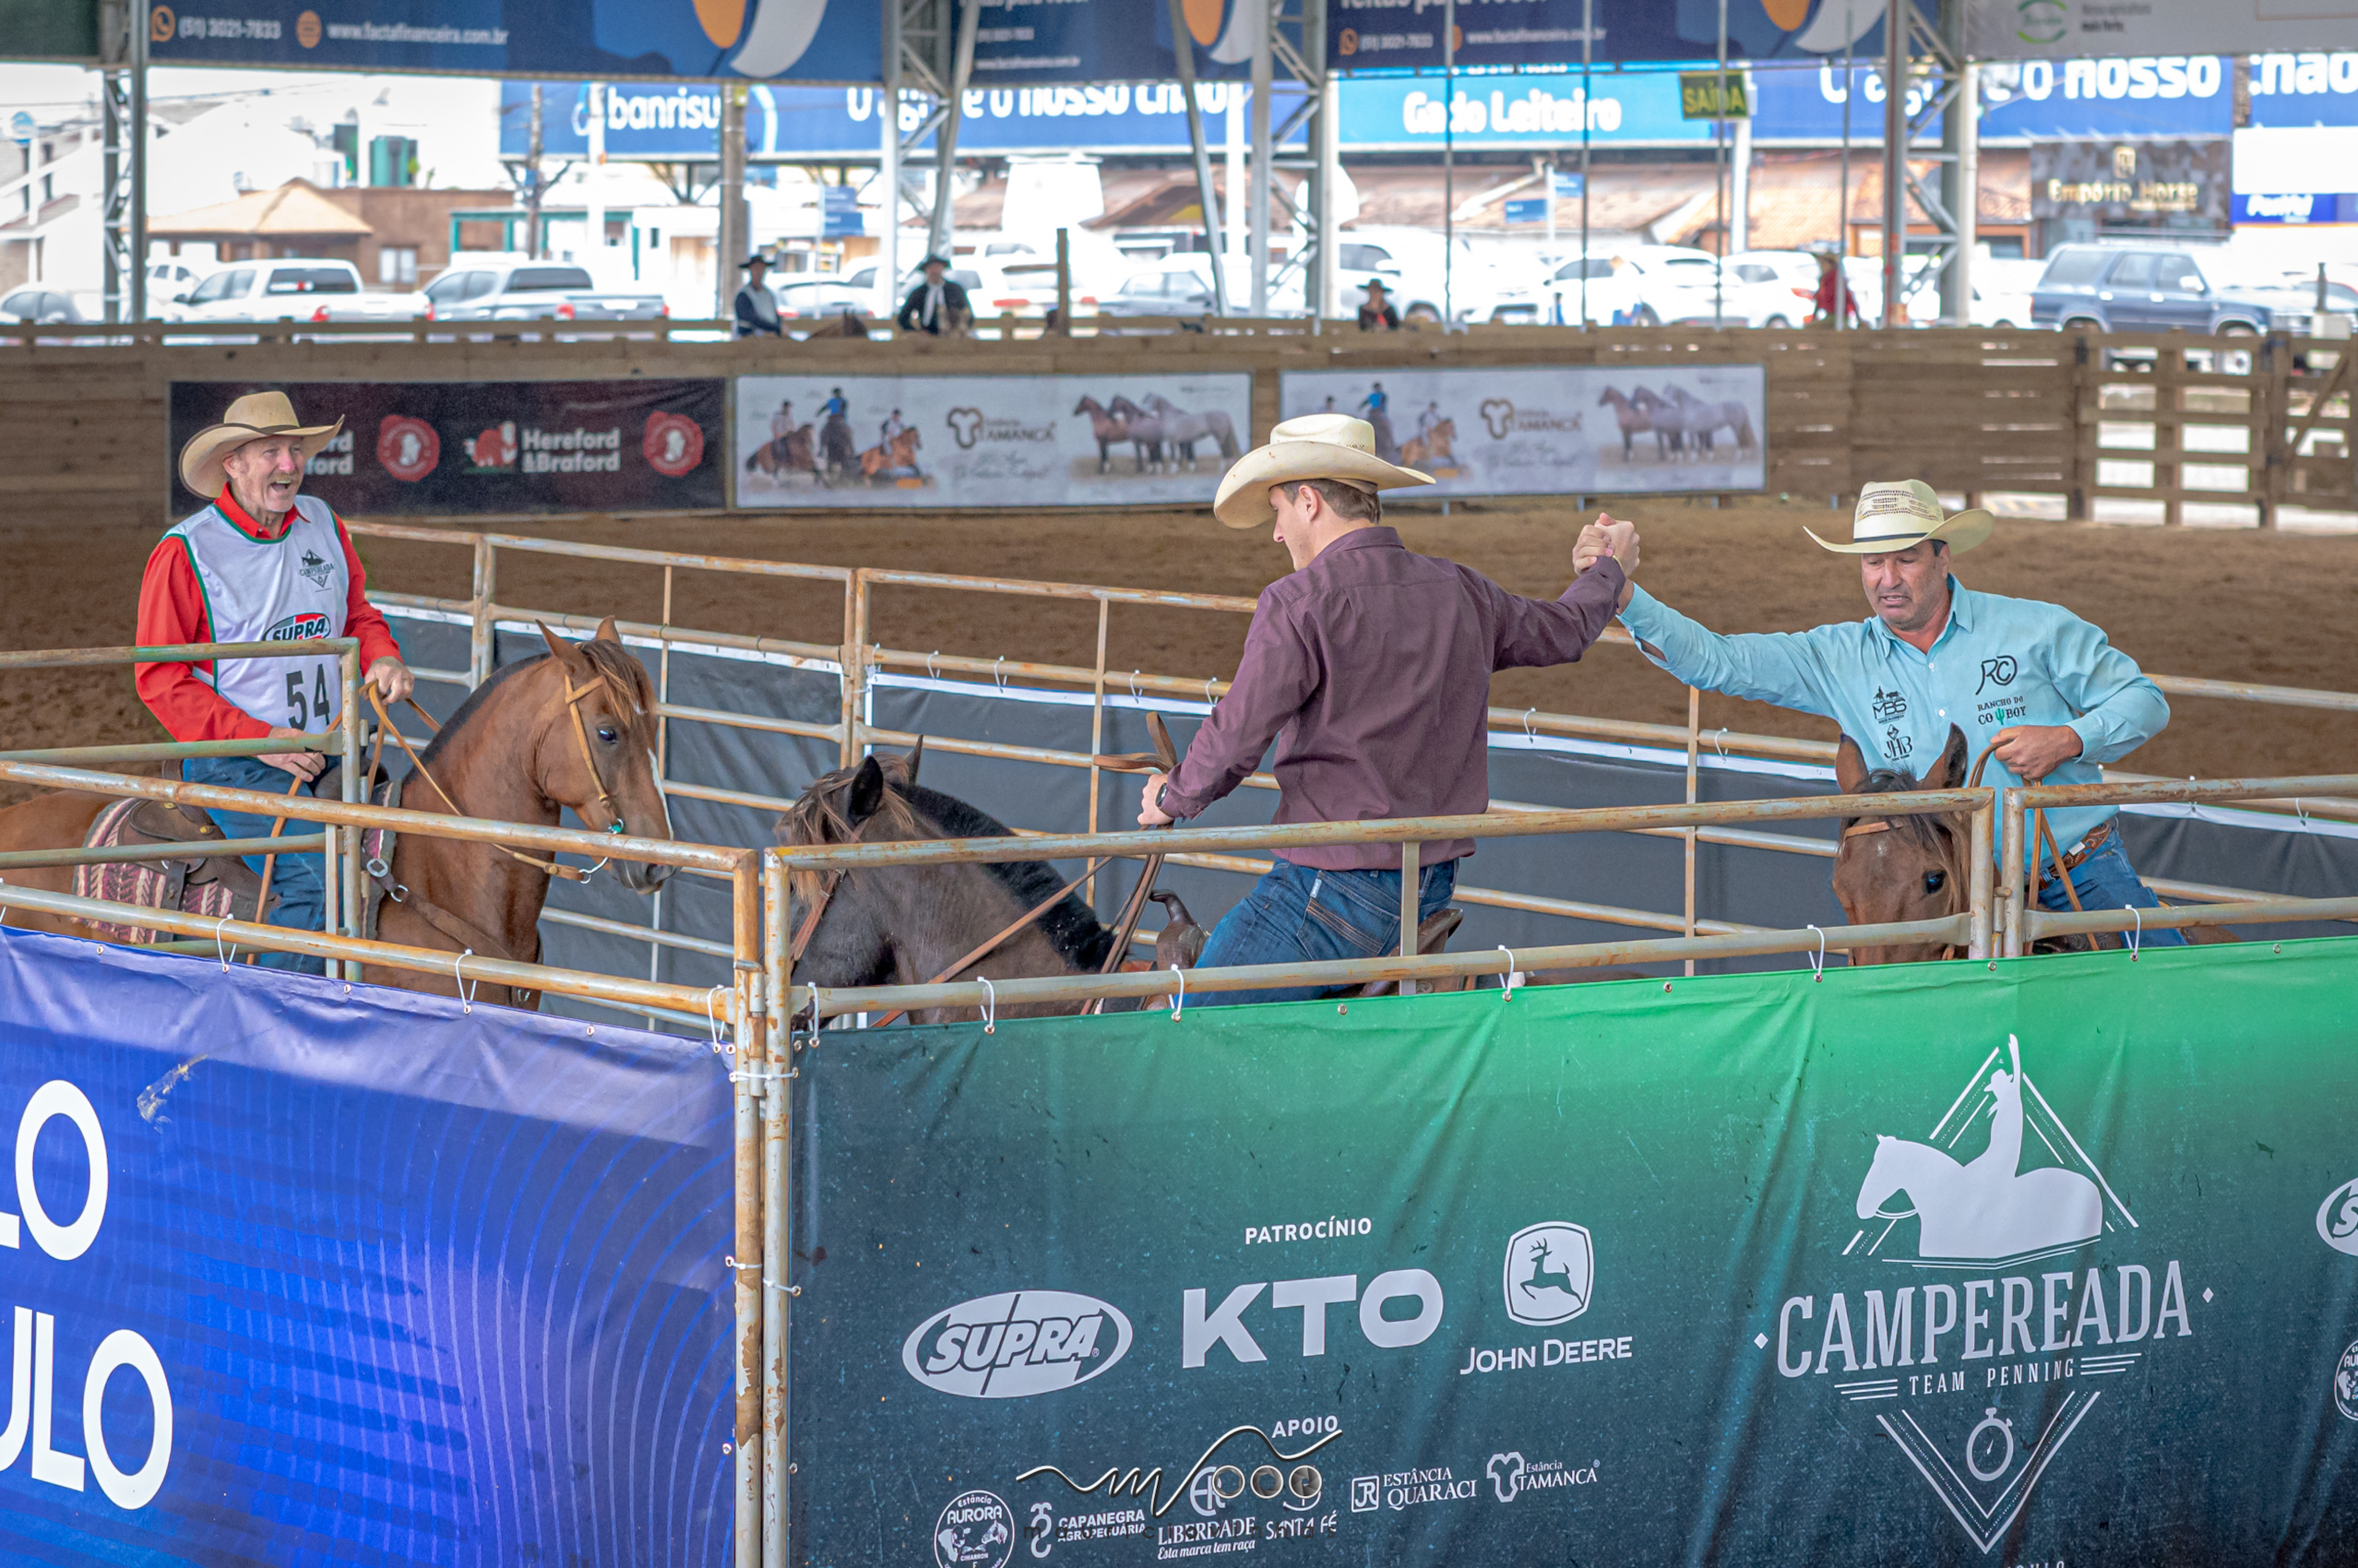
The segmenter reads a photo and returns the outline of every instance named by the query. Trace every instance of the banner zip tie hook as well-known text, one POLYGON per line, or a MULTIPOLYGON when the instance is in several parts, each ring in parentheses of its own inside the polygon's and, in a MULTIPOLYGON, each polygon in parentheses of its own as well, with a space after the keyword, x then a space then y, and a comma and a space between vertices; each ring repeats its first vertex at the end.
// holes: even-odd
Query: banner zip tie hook
POLYGON ((1185 970, 1179 966, 1174 964, 1168 967, 1177 978, 1177 987, 1176 999, 1172 1015, 1172 1021, 1175 1022, 1179 1021, 1185 1006, 1185 970))
POLYGON ((1140 670, 1134 668, 1128 683, 1134 703, 1143 701, 1139 684, 1140 670))
POLYGON ((2128 908, 2135 922, 2135 928, 2128 937, 2128 945, 2130 956, 2130 961, 2134 963, 2138 961, 2141 942, 2141 910, 2132 904, 2128 908))
POLYGON ((708 990, 707 1000, 707 1013, 712 1048, 715 1053, 733 1056, 732 1047, 724 1046, 720 1025, 714 1006, 715 997, 726 988, 715 985, 708 990))
POLYGON ((1213 691, 1213 687, 1216 683, 1216 678, 1208 678, 1205 683, 1205 695, 1208 707, 1216 707, 1218 699, 1213 691))
POLYGON ((939 657, 940 650, 938 648, 926 657, 925 664, 929 678, 938 681, 940 677, 935 662, 939 657))
POLYGON ((986 1001, 982 1012, 985 1035, 995 1035, 995 990, 992 982, 986 978, 978 974, 975 978, 986 990, 986 1001))
POLYGON ((1516 987, 1517 969, 1515 957, 1511 950, 1502 944, 1496 949, 1507 955, 1508 968, 1502 977, 1503 988, 1502 1001, 1510 1001, 1516 987))
MULTIPOLYGON (((217 923, 216 930, 217 957, 219 957, 222 972, 227 973, 229 966, 228 953, 234 950, 233 946, 224 950, 222 944, 223 930, 233 916, 224 914, 217 923)), ((263 893, 268 893, 267 887, 263 893)))
POLYGON ((1714 740, 1715 749, 1721 759, 1725 760, 1724 738, 1729 732, 1728 727, 1723 726, 1715 733, 1714 740))
POLYGON ((454 983, 457 987, 462 1003, 462 1015, 471 1016, 472 992, 463 980, 462 968, 464 957, 473 956, 470 947, 463 950, 454 960, 454 983))
POLYGON ((1813 923, 1806 928, 1818 933, 1818 948, 1811 959, 1815 978, 1813 983, 1822 983, 1826 946, 1826 935, 1823 929, 1813 923))
POLYGON ((994 656, 993 667, 993 679, 997 689, 1003 694, 1006 685, 1001 673, 1001 666, 1005 661, 1004 656, 994 656))
POLYGON ((1528 741, 1535 742, 1537 738, 1532 720, 1537 711, 1535 707, 1526 710, 1522 718, 1522 723, 1528 741))

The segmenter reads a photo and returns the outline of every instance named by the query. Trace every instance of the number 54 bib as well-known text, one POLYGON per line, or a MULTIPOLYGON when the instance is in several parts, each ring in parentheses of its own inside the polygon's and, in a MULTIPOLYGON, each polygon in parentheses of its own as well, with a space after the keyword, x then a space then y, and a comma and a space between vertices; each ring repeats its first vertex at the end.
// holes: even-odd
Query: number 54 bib
MULTIPOLYGON (((316 497, 298 495, 284 535, 274 540, 256 540, 209 505, 170 531, 185 540, 206 600, 211 638, 220 642, 291 642, 339 636, 343 634, 350 578, 339 529, 328 505, 316 497)), ((223 698, 264 723, 314 732, 329 731, 339 719, 341 691, 335 657, 314 655, 297 658, 257 658, 217 660, 212 681, 223 698)))

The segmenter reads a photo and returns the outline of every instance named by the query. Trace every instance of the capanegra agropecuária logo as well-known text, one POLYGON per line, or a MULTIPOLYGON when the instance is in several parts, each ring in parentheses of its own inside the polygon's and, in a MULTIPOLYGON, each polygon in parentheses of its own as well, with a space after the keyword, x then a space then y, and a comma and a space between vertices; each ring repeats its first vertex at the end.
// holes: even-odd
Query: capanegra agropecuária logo
POLYGON ((1855 1219, 1817 1291, 1783 1297, 1772 1325, 1754 1336, 1791 1391, 1824 1391, 1840 1420, 1864 1420, 1889 1440, 1982 1553, 2006 1538, 2066 1445, 2091 1431, 2114 1440, 2133 1435, 2094 1415, 2111 1379, 2152 1375, 2167 1343, 2195 1335, 2194 1311, 2211 1292, 2190 1301, 2179 1260, 2139 1253, 2149 1240, 2127 1204, 2024 1068, 2018 1038, 1986 1055, 1920 1139, 1877 1130, 1855 1200, 1855 1219))

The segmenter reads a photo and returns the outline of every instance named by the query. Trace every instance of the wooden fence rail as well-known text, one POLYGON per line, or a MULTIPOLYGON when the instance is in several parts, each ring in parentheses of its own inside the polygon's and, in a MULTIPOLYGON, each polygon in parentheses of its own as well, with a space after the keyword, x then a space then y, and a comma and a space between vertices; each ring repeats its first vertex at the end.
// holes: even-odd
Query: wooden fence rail
POLYGON ((1027 374, 1253 373, 1256 434, 1277 419, 1280 375, 1293 369, 1604 366, 1641 375, 1660 367, 1757 362, 1767 368, 1768 491, 1840 499, 1868 481, 1918 477, 1950 493, 2029 493, 2061 496, 2068 517, 2088 517, 2104 502, 2143 501, 2177 523, 2189 505, 2229 505, 2267 527, 2282 506, 2358 507, 2358 373, 2344 344, 2311 339, 1943 329, 1859 332, 1495 327, 1376 334, 1312 329, 1304 322, 1124 322, 1123 332, 938 340, 925 336, 726 341, 710 323, 420 323, 394 329, 280 324, 242 329, 245 341, 187 342, 188 327, 25 327, 0 334, 0 456, 20 492, 125 505, 161 519, 170 495, 168 404, 172 382, 465 381, 777 374, 1027 374))

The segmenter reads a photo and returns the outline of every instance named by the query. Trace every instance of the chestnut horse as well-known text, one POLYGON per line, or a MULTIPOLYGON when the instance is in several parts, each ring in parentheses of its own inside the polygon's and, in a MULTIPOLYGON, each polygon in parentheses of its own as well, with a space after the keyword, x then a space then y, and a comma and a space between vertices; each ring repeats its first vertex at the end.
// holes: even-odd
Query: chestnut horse
POLYGON ((1123 417, 1111 413, 1092 397, 1082 396, 1072 411, 1078 416, 1085 414, 1090 419, 1093 436, 1098 445, 1100 453, 1099 473, 1103 474, 1110 469, 1112 446, 1130 439, 1128 424, 1123 417))
MULTIPOLYGON (((232 918, 252 921, 260 888, 259 875, 238 858, 174 855, 168 841, 221 840, 226 837, 208 814, 196 807, 156 801, 140 807, 132 819, 136 834, 126 841, 159 840, 156 859, 139 864, 161 870, 178 862, 188 884, 218 883, 230 893, 232 918)), ((0 810, 0 851, 80 847, 87 843, 96 819, 120 797, 56 790, 0 810)), ((7 906, 7 885, 71 896, 76 890, 76 869, 70 866, 19 868, 0 874, 0 924, 102 940, 91 926, 78 919, 7 906)), ((307 831, 303 825, 290 825, 290 832, 307 831)))
MULTIPOLYGON (((646 669, 625 648, 610 616, 589 643, 566 643, 542 626, 549 652, 501 668, 472 692, 420 754, 422 766, 405 780, 400 803, 404 809, 554 827, 569 807, 587 829, 655 838, 672 837, 667 808, 655 774, 657 694, 646 669)), ((490 845, 408 834, 399 837, 377 909, 376 936, 388 943, 534 963, 540 958, 539 921, 551 879, 542 861, 490 845)), ((374 982, 448 995, 458 993, 458 975, 371 968, 363 976, 374 982)), ((668 877, 671 867, 620 860, 612 868, 625 888, 650 894, 668 877)), ((485 983, 475 1000, 534 1008, 538 994, 485 983)))

